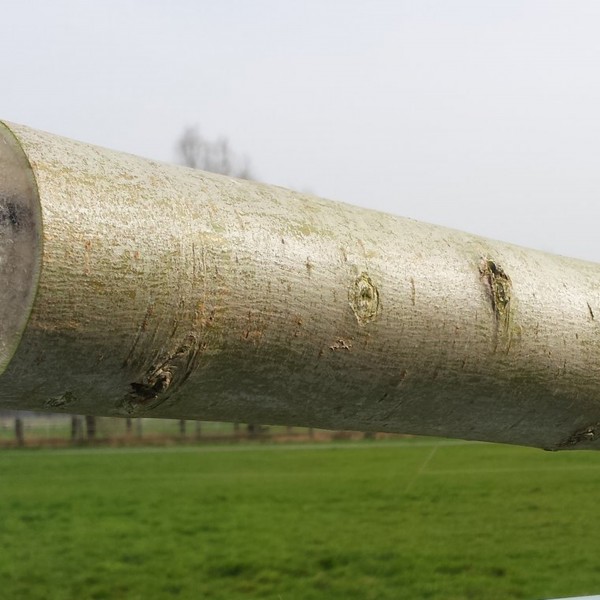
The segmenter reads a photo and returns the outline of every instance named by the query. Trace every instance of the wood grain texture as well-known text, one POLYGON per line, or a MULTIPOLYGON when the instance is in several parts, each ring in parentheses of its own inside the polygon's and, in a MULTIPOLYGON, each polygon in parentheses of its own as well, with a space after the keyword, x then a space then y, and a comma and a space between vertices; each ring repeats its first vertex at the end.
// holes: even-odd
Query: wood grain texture
POLYGON ((173 417, 425 434, 513 443, 556 449, 600 446, 600 367, 597 360, 600 335, 600 269, 597 265, 547 254, 274 187, 158 163, 11 125, 31 166, 39 194, 43 235, 43 254, 36 299, 16 353, 0 379, 0 404, 4 407, 104 415, 173 417))

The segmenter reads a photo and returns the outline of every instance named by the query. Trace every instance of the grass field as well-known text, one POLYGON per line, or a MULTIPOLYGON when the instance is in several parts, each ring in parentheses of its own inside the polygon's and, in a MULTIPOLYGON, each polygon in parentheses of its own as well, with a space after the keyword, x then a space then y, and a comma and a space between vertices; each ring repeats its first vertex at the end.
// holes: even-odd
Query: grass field
POLYGON ((291 446, 239 446, 145 449, 6 450, 0 453, 0 597, 23 599, 249 599, 390 599, 409 598, 538 599, 600 592, 600 455, 591 453, 551 454, 540 451, 491 445, 416 440, 405 442, 370 442, 291 446))

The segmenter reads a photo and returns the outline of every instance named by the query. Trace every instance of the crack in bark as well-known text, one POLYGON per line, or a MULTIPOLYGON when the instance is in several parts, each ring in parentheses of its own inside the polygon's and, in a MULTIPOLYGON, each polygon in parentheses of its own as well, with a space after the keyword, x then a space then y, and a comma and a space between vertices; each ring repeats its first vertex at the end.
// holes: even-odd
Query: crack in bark
POLYGON ((594 313, 591 306, 589 302, 587 302, 587 307, 592 321, 596 320, 595 319, 594 313))
POLYGON ((488 294, 496 320, 507 324, 509 316, 511 296, 512 296, 512 284, 510 278, 502 268, 501 266, 491 259, 484 259, 479 269, 482 276, 487 284, 488 290, 488 294))

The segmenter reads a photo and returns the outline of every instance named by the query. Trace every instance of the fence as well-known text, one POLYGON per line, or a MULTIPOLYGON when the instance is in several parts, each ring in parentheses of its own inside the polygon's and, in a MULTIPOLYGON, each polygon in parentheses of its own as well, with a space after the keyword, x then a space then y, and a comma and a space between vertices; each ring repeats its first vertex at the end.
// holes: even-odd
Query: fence
POLYGON ((336 439, 352 439, 373 438, 375 434, 341 431, 332 431, 308 428, 250 424, 143 418, 128 419, 74 415, 3 411, 0 415, 0 447, 48 447, 98 445, 165 445, 187 443, 220 442, 236 442, 248 440, 281 442, 292 441, 324 441, 336 439))

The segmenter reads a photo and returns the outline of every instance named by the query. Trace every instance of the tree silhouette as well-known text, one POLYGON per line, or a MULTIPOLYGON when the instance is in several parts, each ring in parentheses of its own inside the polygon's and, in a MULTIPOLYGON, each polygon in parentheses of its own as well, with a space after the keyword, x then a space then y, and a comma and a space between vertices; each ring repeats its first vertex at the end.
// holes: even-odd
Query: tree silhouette
POLYGON ((245 179, 252 179, 248 158, 244 156, 240 157, 231 150, 229 142, 226 137, 220 137, 215 140, 209 140, 201 134, 198 127, 186 127, 177 143, 177 153, 179 162, 185 166, 198 169, 245 179))

